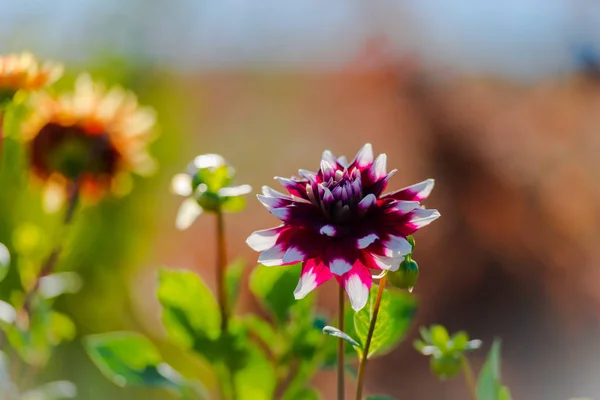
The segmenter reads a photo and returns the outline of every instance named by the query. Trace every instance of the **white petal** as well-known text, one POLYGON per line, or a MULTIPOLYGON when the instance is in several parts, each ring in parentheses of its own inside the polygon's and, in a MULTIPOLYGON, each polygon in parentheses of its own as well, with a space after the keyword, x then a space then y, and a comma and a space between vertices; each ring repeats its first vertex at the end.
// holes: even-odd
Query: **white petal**
POLYGON ((387 158, 386 154, 380 154, 376 159, 373 164, 370 168, 370 174, 373 180, 378 180, 383 178, 387 175, 386 166, 387 162, 387 158))
POLYGON ((358 203, 358 207, 360 211, 365 211, 372 207, 377 201, 377 199, 375 195, 371 193, 366 196, 358 203))
POLYGON ((345 260, 341 259, 337 258, 339 259, 334 259, 330 262, 329 263, 329 268, 332 273, 337 275, 340 276, 346 273, 351 270, 353 266, 345 260))
POLYGON ((433 190, 435 183, 435 179, 428 179, 424 181, 405 188, 400 190, 408 190, 413 193, 414 193, 416 198, 421 199, 427 198, 433 190))
POLYGON ((404 261, 404 256, 390 257, 375 254, 371 253, 372 259, 375 264, 381 269, 391 271, 397 271, 402 261, 404 261))
POLYGON ((290 199, 290 197, 288 196, 267 186, 262 186, 262 191, 264 196, 277 198, 284 199, 290 199))
POLYGON ((436 219, 440 217, 440 213, 434 209, 417 209, 412 212, 412 217, 410 223, 417 228, 420 228, 429 224, 436 219))
POLYGON ((226 187, 219 189, 218 193, 220 196, 227 197, 231 197, 238 196, 250 193, 252 189, 250 185, 245 184, 245 185, 236 186, 232 187, 226 187))
POLYGON ((345 156, 340 156, 337 160, 337 162, 345 168, 347 168, 349 165, 348 161, 345 156))
POLYGON ((253 232, 247 239, 246 242, 249 246, 251 248, 256 251, 264 251, 274 246, 281 233, 281 227, 266 229, 253 232))
POLYGON ((360 167, 365 167, 373 162, 373 152, 371 144, 367 143, 360 149, 355 158, 356 165, 360 167))
POLYGON ((334 226, 330 225, 325 225, 319 230, 320 234, 332 237, 335 236, 336 232, 336 230, 334 226))
POLYGON ((258 194, 257 197, 260 203, 264 205, 267 210, 272 211, 273 208, 279 208, 285 205, 285 203, 284 199, 283 199, 261 195, 258 194))
POLYGON ((286 220, 288 217, 291 209, 283 207, 285 208, 274 208, 269 210, 272 214, 274 216, 278 219, 282 221, 286 220))
POLYGON ((389 239, 383 242, 383 245, 386 249, 386 255, 392 257, 398 257, 406 255, 411 253, 412 249, 411 245, 406 238, 400 236, 396 236, 390 235, 389 239))
POLYGON ((358 249, 364 249, 370 245, 378 239, 378 236, 375 234, 370 234, 357 240, 357 245, 358 249))
POLYGON ((259 256, 258 262, 266 266, 275 266, 282 265, 283 261, 283 257, 285 254, 285 250, 282 243, 262 252, 259 256))
POLYGON ((303 261, 306 257, 305 253, 296 247, 293 246, 288 248, 282 259, 283 263, 285 264, 303 261))
POLYGON ((171 182, 171 188, 172 192, 178 195, 183 196, 187 196, 191 195, 192 191, 192 179, 189 175, 184 173, 181 173, 174 176, 171 182))
POLYGON ((322 155, 322 160, 326 161, 330 164, 332 165, 336 165, 337 160, 336 158, 331 151, 327 150, 325 150, 322 155))
POLYGON ((301 274, 298 284, 294 291, 294 295, 295 299, 299 299, 303 298, 313 290, 317 287, 316 279, 316 275, 313 267, 311 269, 301 274))
POLYGON ((329 179, 334 176, 336 171, 333 165, 327 161, 325 160, 321 160, 320 167, 321 171, 323 175, 323 180, 325 181, 329 179))
POLYGON ((352 308, 356 311, 360 310, 366 305, 368 298, 369 293, 369 289, 361 280, 358 274, 353 274, 348 277, 345 283, 345 289, 349 297, 351 304, 352 308))
POLYGON ((179 208, 176 218, 176 228, 180 230, 184 230, 190 227, 195 220, 202 214, 203 210, 201 206, 192 198, 188 198, 183 201, 179 208))

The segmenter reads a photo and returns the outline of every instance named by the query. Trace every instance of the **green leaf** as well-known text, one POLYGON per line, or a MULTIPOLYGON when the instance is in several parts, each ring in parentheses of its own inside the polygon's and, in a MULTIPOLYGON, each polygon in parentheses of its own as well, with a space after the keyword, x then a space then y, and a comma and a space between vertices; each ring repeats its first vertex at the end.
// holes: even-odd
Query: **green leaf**
POLYGON ((234 311, 239 295, 241 282, 243 277, 243 273, 246 267, 246 263, 244 259, 240 258, 235 261, 228 266, 226 270, 226 283, 228 299, 229 308, 234 311))
POLYGON ((330 326, 325 326, 322 330, 323 333, 332 336, 343 339, 344 340, 354 346, 361 348, 362 346, 354 339, 344 332, 334 327, 330 326))
POLYGON ((479 400, 501 400, 500 395, 502 387, 500 380, 500 356, 501 342, 497 338, 493 343, 479 377, 477 385, 477 395, 479 400))
POLYGON ((435 346, 441 349, 447 349, 450 341, 450 337, 448 332, 446 328, 440 325, 432 325, 429 331, 431 339, 431 343, 435 346))
POLYGON ((376 395, 372 395, 367 397, 365 400, 396 400, 396 399, 390 396, 377 394, 376 395))
POLYGON ((498 396, 499 400, 512 400, 512 397, 508 388, 508 387, 505 386, 501 387, 501 388, 498 396))
POLYGON ((216 340, 220 334, 220 324, 221 318, 218 306, 210 290, 199 276, 190 271, 179 271, 163 269, 159 271, 159 279, 158 298, 163 308, 162 320, 171 339, 176 343, 186 348, 195 348, 199 339, 216 340))
POLYGON ((296 301, 294 297, 293 292, 297 284, 300 271, 299 263, 294 266, 272 267, 265 267, 260 265, 254 269, 250 279, 250 288, 252 292, 259 300, 264 307, 273 313, 276 319, 280 323, 284 323, 288 316, 290 309, 296 301))
MULTIPOLYGON (((0 243, 0 282, 5 278, 8 273, 9 268, 11 260, 10 253, 8 249, 4 244, 0 243)), ((1 137, 0 140, 2 140, 1 137)))
POLYGON ((76 398, 77 394, 77 388, 72 382, 66 381, 55 381, 47 384, 25 393, 20 398, 20 400, 50 400, 69 399, 76 398))
POLYGON ((224 211, 229 213, 233 213, 241 211, 245 208, 246 204, 246 200, 244 196, 233 196, 224 198, 222 203, 222 207, 224 211))
POLYGON ((278 347, 279 343, 279 338, 277 334, 274 330, 272 326, 262 319, 254 315, 248 315, 243 318, 243 324, 248 330, 251 339, 255 337, 260 340, 263 346, 267 346, 271 349, 274 350, 278 347))
POLYGON ((146 338, 138 333, 130 332, 114 332, 110 333, 93 335, 85 338, 85 347, 91 359, 106 377, 119 386, 135 386, 165 388, 176 390, 180 390, 187 385, 182 377, 167 364, 163 362, 161 357, 154 345, 146 338))
MULTIPOLYGON (((404 292, 389 290, 385 290, 382 295, 381 303, 377 320, 371 342, 369 357, 375 354, 381 355, 392 349, 404 336, 410 327, 417 308, 417 304, 415 298, 404 292)), ((354 326, 360 342, 364 344, 366 340, 370 323, 373 313, 377 291, 377 285, 373 285, 371 291, 367 305, 361 310, 354 315, 354 326)))

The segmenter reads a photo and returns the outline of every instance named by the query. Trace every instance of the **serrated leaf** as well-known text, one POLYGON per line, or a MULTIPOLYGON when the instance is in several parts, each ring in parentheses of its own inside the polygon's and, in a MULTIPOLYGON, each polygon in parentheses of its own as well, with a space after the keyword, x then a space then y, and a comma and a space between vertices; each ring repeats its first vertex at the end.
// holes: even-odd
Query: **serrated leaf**
POLYGON ((361 344, 344 332, 334 327, 330 326, 325 326, 322 330, 323 333, 332 336, 343 339, 344 340, 354 346, 361 348, 361 344))
MULTIPOLYGON (((381 355, 392 349, 404 336, 410 327, 417 308, 417 304, 414 297, 404 292, 388 290, 385 290, 382 295, 381 303, 377 320, 371 342, 369 357, 375 354, 381 355)), ((367 305, 361 310, 354 315, 354 325, 358 339, 361 343, 365 343, 373 313, 377 292, 377 285, 373 285, 371 291, 367 305)))
POLYGON ((10 253, 8 249, 4 244, 0 243, 0 283, 5 278, 8 273, 10 265, 11 260, 10 253))
POLYGON ((294 297, 293 292, 297 284, 300 272, 300 266, 266 267, 260 265, 254 269, 250 279, 250 288, 252 292, 266 309, 272 312, 276 319, 280 323, 284 323, 288 316, 290 309, 296 301, 294 297))
POLYGON ((138 333, 130 332, 111 332, 113 333, 100 334, 89 336, 85 339, 85 347, 91 359, 106 377, 119 386, 132 386, 155 387, 179 390, 186 385, 183 379, 169 366, 163 362, 161 357, 154 345, 146 338, 138 333))
POLYGON ((493 343, 489 352, 485 363, 480 373, 477 385, 477 395, 479 400, 500 400, 499 396, 502 388, 500 381, 500 355, 501 343, 497 338, 493 343))
POLYGON ((66 381, 55 381, 43 385, 33 390, 24 393, 20 398, 20 400, 59 400, 76 398, 77 394, 77 388, 72 382, 66 381))
POLYGON ((237 302, 239 295, 241 283, 243 277, 243 273, 246 267, 246 263, 244 259, 238 259, 227 267, 226 272, 226 283, 228 299, 228 303, 231 310, 235 309, 235 306, 237 302))
POLYGON ((159 273, 159 279, 158 298, 163 308, 162 319, 170 338, 176 343, 188 349, 195 347, 198 338, 205 338, 209 340, 216 340, 220 334, 220 325, 221 317, 218 306, 210 290, 198 275, 190 271, 182 271, 162 269, 159 273))

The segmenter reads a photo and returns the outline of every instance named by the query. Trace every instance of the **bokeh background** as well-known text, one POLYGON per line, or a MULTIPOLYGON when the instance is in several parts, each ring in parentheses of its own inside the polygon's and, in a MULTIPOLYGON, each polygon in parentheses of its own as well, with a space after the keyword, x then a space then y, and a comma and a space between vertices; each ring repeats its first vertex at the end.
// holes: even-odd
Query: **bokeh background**
MULTIPOLYGON (((199 153, 222 153, 238 170, 238 182, 251 184, 257 191, 275 175, 290 176, 299 168, 316 169, 323 149, 351 157, 366 141, 388 156, 388 166, 399 169, 390 186, 393 190, 433 176, 438 183, 426 206, 439 209, 443 217, 416 235, 421 276, 415 292, 421 302, 416 322, 406 341, 395 352, 371 363, 365 391, 389 393, 403 399, 464 399, 468 396, 460 379, 440 383, 429 374, 427 361, 410 346, 419 325, 442 323, 452 331, 463 329, 489 346, 494 336, 503 339, 503 374, 516 399, 560 399, 600 395, 600 267, 600 5, 594 1, 540 0, 494 2, 361 0, 219 1, 65 0, 0 0, 0 52, 31 50, 39 56, 67 63, 66 88, 78 72, 86 71, 110 83, 120 83, 138 93, 142 103, 156 107, 162 135, 151 147, 162 168, 152 179, 135 179, 132 194, 122 199, 108 199, 96 208, 85 208, 79 218, 75 243, 58 268, 78 271, 86 279, 83 291, 60 300, 59 308, 73 316, 80 335, 122 329, 143 331, 160 343, 162 339, 155 290, 157 268, 162 265, 194 269, 212 284, 215 259, 212 218, 203 215, 188 232, 175 231, 174 220, 180 200, 169 193, 169 179, 199 153)), ((37 188, 27 179, 23 155, 17 143, 8 141, 5 166, 0 177, 0 241, 14 245, 23 234, 52 235, 57 218, 43 214, 37 188)), ((117 388, 101 376, 76 341, 60 347, 40 379, 63 378, 75 381, 84 400, 165 399, 165 393, 117 388)), ((253 264, 257 256, 243 244, 250 231, 271 226, 274 220, 253 199, 244 213, 226 219, 231 258, 241 256, 253 264)), ((319 293, 323 309, 332 308, 337 289, 328 283, 319 293)), ((335 386, 333 374, 323 373, 315 381, 329 399, 335 386)), ((257 308, 247 292, 238 313, 257 308)), ((477 369, 483 361, 484 350, 473 356, 477 369)))

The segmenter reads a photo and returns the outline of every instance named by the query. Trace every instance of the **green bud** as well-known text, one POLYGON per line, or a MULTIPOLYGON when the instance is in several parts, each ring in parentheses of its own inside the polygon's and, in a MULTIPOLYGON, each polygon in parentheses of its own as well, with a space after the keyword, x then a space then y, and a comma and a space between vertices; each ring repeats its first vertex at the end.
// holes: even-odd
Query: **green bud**
POLYGON ((188 167, 188 173, 192 178, 192 190, 195 191, 202 185, 206 186, 201 190, 215 193, 231 184, 235 175, 235 170, 226 162, 224 158, 216 154, 204 154, 196 157, 188 167))
POLYGON ((388 272, 386 276, 388 281, 390 285, 401 289, 406 289, 410 292, 412 292, 418 278, 419 272, 418 264, 413 260, 407 257, 400 265, 400 268, 396 271, 388 272))
POLYGON ((456 376, 460 373, 462 365, 462 355, 459 353, 445 353, 438 356, 434 356, 430 358, 430 366, 431 370, 434 374, 440 378, 451 378, 456 376))

